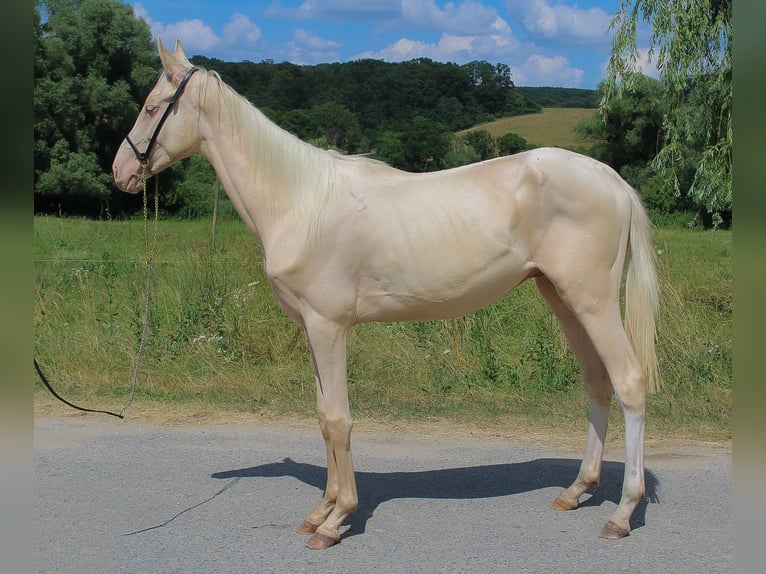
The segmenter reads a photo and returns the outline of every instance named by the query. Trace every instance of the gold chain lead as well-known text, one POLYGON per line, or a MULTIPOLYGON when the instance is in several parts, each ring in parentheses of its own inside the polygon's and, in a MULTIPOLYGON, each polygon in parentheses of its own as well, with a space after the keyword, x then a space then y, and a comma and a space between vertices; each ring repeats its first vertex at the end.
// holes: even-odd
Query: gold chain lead
POLYGON ((153 234, 151 244, 149 239, 148 220, 148 214, 147 179, 148 167, 146 162, 142 162, 141 182, 143 194, 144 237, 146 261, 145 298, 145 304, 142 334, 132 379, 132 387, 130 397, 120 414, 121 419, 134 401, 141 359, 148 334, 151 297, 151 282, 153 255, 156 247, 158 228, 159 192, 158 179, 155 177, 154 210, 153 234))

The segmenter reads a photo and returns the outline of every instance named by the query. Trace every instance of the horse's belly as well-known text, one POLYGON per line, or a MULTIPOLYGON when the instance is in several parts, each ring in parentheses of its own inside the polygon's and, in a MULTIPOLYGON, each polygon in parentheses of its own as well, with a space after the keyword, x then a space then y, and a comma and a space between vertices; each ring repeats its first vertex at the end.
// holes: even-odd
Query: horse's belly
POLYGON ((488 185, 459 181, 404 195, 399 203, 392 202, 370 210, 357 234, 362 273, 357 301, 357 314, 361 320, 382 320, 435 319, 463 315, 484 306, 501 297, 528 277, 534 266, 530 262, 530 239, 517 215, 521 210, 517 193, 504 193, 488 185))
POLYGON ((532 274, 535 268, 524 259, 507 252, 504 256, 482 263, 476 260, 469 265, 460 265, 460 260, 446 260, 438 261, 422 259, 406 270, 402 269, 393 277, 379 277, 362 288, 357 301, 357 316, 362 321, 426 320, 460 316, 492 303, 510 291, 532 274))

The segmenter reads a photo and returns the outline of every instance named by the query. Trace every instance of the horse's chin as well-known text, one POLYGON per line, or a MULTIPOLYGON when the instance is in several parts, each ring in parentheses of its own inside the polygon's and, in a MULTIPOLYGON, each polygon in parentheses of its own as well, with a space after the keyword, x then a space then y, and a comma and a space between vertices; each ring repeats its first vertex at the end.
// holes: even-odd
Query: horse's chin
POLYGON ((118 188, 123 192, 130 194, 137 194, 143 191, 143 187, 141 184, 141 178, 139 174, 134 174, 129 177, 126 181, 117 181, 116 184, 118 188))

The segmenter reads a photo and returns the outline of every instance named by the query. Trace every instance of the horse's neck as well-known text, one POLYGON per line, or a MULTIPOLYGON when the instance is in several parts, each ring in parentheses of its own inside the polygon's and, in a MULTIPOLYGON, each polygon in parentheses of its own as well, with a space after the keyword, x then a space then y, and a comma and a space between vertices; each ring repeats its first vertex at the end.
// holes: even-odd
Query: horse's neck
POLYGON ((324 153, 302 142, 274 124, 245 100, 226 91, 231 89, 223 85, 220 91, 211 86, 210 95, 215 94, 203 107, 203 141, 201 151, 213 166, 233 204, 246 224, 265 242, 275 226, 288 222, 293 225, 309 211, 318 207, 317 196, 313 195, 329 177, 329 160, 324 153), (307 170, 313 170, 311 177, 303 177, 307 170), (314 188, 308 188, 310 180, 314 188))

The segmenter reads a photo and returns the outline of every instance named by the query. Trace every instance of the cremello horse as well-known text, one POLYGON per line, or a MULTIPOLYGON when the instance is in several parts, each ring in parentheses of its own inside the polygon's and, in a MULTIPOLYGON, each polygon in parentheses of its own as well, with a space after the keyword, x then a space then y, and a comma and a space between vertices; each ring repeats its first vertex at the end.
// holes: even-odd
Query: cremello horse
POLYGON ((644 495, 643 436, 646 391, 656 388, 655 326, 658 292, 648 219, 634 191, 609 167, 592 159, 560 149, 541 149, 434 173, 413 175, 363 157, 348 157, 315 148, 280 129, 212 72, 193 67, 178 41, 172 54, 158 41, 164 71, 116 155, 112 171, 118 188, 134 194, 141 189, 142 168, 151 176, 198 151, 211 162, 240 216, 262 244, 265 270, 279 307, 306 330, 315 372, 319 421, 327 452, 327 483, 323 499, 296 530, 310 536, 308 547, 327 548, 340 540, 339 527, 358 504, 350 441, 352 421, 348 403, 346 341, 349 327, 367 321, 424 320, 460 316, 492 302, 532 277, 557 316, 579 362, 590 403, 590 417, 583 461, 577 478, 552 504, 558 510, 576 509, 581 495, 599 480, 610 402, 614 390, 624 412, 626 457, 622 499, 599 535, 616 540, 629 534, 629 518, 644 495), (619 302, 624 263, 629 255, 624 327, 619 302))

